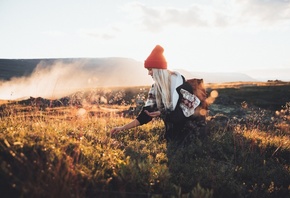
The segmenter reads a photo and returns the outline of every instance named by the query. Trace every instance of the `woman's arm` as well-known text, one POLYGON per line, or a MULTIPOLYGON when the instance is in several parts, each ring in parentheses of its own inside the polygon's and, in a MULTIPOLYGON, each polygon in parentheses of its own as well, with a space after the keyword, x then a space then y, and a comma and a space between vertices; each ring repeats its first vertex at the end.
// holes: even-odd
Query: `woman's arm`
POLYGON ((157 117, 161 115, 161 112, 160 111, 156 111, 150 112, 148 110, 144 110, 145 113, 152 118, 157 117))
POLYGON ((130 128, 136 127, 140 125, 140 122, 136 119, 131 122, 125 125, 118 127, 116 127, 111 130, 111 134, 115 134, 121 132, 119 131, 125 130, 132 129, 130 128))
POLYGON ((155 111, 153 110, 157 110, 155 100, 154 91, 154 87, 153 85, 149 91, 148 96, 146 103, 146 106, 143 106, 143 107, 136 119, 129 123, 123 126, 113 128, 111 131, 111 134, 114 134, 119 132, 123 130, 127 130, 147 123, 151 121, 154 117, 160 116, 160 111, 155 111))
MULTIPOLYGON (((116 127, 111 130, 111 134, 115 134, 123 130, 127 130, 140 125, 140 123, 138 119, 134 119, 133 121, 125 125, 118 127, 116 127)), ((150 112, 146 110, 144 110, 145 113, 152 118, 160 116, 161 112, 159 111, 150 112)))

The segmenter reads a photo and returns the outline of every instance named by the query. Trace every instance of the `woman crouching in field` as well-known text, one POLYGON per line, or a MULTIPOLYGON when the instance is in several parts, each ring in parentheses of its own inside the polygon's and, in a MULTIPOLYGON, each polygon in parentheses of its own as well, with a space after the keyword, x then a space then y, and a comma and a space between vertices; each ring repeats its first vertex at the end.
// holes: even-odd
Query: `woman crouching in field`
POLYGON ((167 69, 167 63, 163 53, 164 49, 158 44, 152 51, 144 63, 145 68, 148 69, 148 75, 151 75, 155 82, 150 89, 146 103, 137 117, 131 122, 123 126, 113 128, 110 134, 115 134, 123 130, 127 130, 150 122, 152 118, 160 116, 165 124, 165 137, 167 141, 176 140, 182 140, 193 130, 188 128, 192 125, 192 117, 197 106, 198 107, 200 103, 199 98, 193 94, 193 88, 185 79, 182 75, 177 72, 172 72, 167 69))

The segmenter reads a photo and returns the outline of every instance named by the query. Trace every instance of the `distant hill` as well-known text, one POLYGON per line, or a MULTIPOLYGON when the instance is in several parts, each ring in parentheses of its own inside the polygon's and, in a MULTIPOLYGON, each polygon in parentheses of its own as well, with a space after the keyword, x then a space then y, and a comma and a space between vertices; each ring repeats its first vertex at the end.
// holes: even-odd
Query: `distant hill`
MULTIPOLYGON (((63 58, 61 59, 0 59, 0 80, 6 81, 12 79, 10 78, 27 76, 31 75, 37 67, 43 68, 50 67, 56 64, 58 64, 60 68, 62 65, 70 65, 76 68, 76 71, 88 72, 92 76, 97 77, 100 84, 105 84, 109 86, 122 84, 127 85, 145 85, 152 82, 151 78, 147 76, 147 71, 144 70, 143 63, 127 58, 63 58), (118 79, 117 83, 114 82, 118 79)), ((244 81, 257 81, 248 75, 241 73, 227 73, 191 72, 184 70, 176 70, 183 74, 187 78, 203 78, 205 82, 214 83, 244 81)))
MULTIPOLYGON (((81 90, 100 87, 133 86, 149 86, 153 83, 153 79, 148 74, 142 63, 132 59, 113 57, 111 58, 75 58, 53 59, 0 59, 0 99, 16 99, 32 97, 38 97, 55 98, 64 96, 75 92, 81 90)), ((203 78, 205 83, 212 83, 244 81, 256 81, 245 74, 235 73, 206 73, 190 72, 183 70, 177 70, 187 78, 203 78)))
POLYGON ((39 59, 0 59, 0 80, 9 80, 13 77, 18 77, 27 76, 31 74, 41 60, 39 59))
POLYGON ((143 64, 132 59, 122 58, 68 58, 66 59, 0 59, 0 99, 21 99, 31 97, 29 96, 35 97, 58 98, 75 92, 81 90, 100 87, 133 86, 148 85, 154 83, 151 77, 147 75, 147 71, 144 69, 143 64))
POLYGON ((240 73, 235 73, 233 72, 229 73, 223 72, 225 73, 219 72, 196 72, 190 72, 183 70, 177 70, 185 76, 185 78, 201 78, 207 83, 215 83, 234 82, 253 82, 258 81, 246 74, 240 73))
POLYGON ((94 78, 98 79, 97 85, 116 86, 121 85, 121 84, 126 86, 131 85, 144 85, 148 83, 149 78, 146 78, 147 71, 144 70, 143 64, 132 59, 122 58, 66 58, 62 59, 0 59, 0 80, 5 81, 10 80, 16 77, 27 77, 33 74, 36 70, 39 72, 43 72, 43 70, 48 70, 53 67, 59 67, 59 70, 65 66, 69 66, 73 70, 74 68, 76 73, 81 72, 82 74, 87 73, 86 77, 94 78))
POLYGON ((279 67, 272 69, 259 69, 246 71, 243 73, 245 73, 250 76, 254 76, 255 78, 256 79, 260 81, 277 80, 279 80, 289 82, 290 80, 290 68, 277 68, 279 67))

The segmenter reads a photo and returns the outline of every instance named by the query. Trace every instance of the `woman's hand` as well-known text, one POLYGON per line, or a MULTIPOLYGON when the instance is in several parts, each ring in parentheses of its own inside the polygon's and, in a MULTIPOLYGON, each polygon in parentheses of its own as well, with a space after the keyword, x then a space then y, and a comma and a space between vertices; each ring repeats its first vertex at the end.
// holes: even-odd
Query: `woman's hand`
POLYGON ((159 111, 150 112, 146 110, 144 112, 148 115, 153 118, 156 117, 160 116, 161 114, 161 112, 159 111))
POLYGON ((140 124, 140 122, 136 119, 134 119, 134 120, 127 124, 123 126, 119 127, 115 127, 110 131, 111 135, 117 134, 118 133, 123 130, 127 130, 132 128, 135 127, 139 126, 140 124))
POLYGON ((111 135, 114 135, 118 133, 123 130, 124 130, 123 127, 116 127, 114 128, 110 131, 111 135))

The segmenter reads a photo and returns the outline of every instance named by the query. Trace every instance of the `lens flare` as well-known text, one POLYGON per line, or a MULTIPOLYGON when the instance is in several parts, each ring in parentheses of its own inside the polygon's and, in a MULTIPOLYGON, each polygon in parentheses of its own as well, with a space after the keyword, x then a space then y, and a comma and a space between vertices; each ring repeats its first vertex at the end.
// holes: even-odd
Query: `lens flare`
POLYGON ((211 90, 210 97, 215 98, 219 97, 218 96, 218 91, 214 90, 212 92, 211 90))

